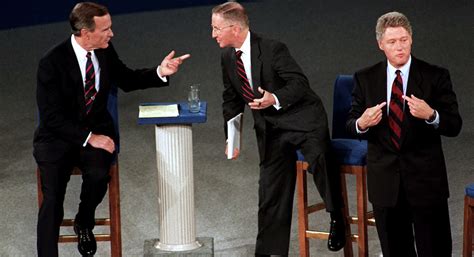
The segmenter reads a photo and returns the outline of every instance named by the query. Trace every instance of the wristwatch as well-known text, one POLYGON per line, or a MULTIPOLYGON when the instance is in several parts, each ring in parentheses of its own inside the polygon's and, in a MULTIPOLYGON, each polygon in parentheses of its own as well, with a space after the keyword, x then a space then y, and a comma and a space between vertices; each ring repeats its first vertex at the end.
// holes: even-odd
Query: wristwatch
POLYGON ((427 120, 428 123, 431 123, 435 121, 436 117, 436 110, 433 109, 433 113, 431 115, 427 120))

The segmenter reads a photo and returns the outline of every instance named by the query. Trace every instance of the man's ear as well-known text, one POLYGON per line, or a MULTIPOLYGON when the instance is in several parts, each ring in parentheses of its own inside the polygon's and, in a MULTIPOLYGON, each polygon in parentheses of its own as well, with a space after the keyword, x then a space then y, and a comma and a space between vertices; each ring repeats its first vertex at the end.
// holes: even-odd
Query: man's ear
POLYGON ((231 27, 232 31, 234 35, 239 35, 242 29, 241 26, 236 24, 235 26, 231 27))
POLYGON ((80 30, 80 35, 78 36, 85 38, 88 31, 87 29, 83 28, 80 30))
POLYGON ((384 51, 384 48, 382 43, 381 40, 378 40, 377 43, 380 50, 384 51))

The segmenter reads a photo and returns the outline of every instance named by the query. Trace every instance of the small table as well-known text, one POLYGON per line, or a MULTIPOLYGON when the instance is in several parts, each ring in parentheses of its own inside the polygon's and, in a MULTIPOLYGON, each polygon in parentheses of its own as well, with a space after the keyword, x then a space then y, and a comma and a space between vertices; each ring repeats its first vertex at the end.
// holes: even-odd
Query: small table
POLYGON ((193 156, 192 133, 192 123, 204 123, 207 119, 207 102, 201 102, 200 111, 196 113, 190 113, 187 102, 149 103, 141 105, 161 105, 178 104, 179 113, 179 117, 149 118, 139 118, 138 125, 155 124, 157 166, 158 172, 158 197, 159 215, 160 237, 154 244, 155 248, 166 251, 189 251, 199 248, 202 244, 196 240, 194 204, 193 156))

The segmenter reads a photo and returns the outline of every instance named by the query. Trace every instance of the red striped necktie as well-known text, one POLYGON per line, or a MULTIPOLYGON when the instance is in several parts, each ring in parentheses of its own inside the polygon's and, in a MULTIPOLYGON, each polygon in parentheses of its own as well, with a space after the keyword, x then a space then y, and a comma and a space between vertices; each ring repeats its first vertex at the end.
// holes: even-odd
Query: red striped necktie
POLYGON ((95 72, 93 64, 91 58, 91 52, 87 52, 86 70, 85 83, 85 88, 84 86, 85 95, 86 111, 87 115, 90 111, 92 107, 93 102, 97 93, 97 91, 95 87, 95 72))
POLYGON ((403 83, 402 79, 400 75, 400 70, 396 70, 396 77, 393 82, 392 87, 391 98, 389 108, 389 114, 390 138, 392 142, 397 149, 400 149, 401 142, 402 126, 403 121, 404 117, 403 107, 404 105, 404 101, 402 97, 403 93, 403 83))
POLYGON ((243 62, 241 58, 241 56, 243 52, 239 49, 236 53, 237 74, 242 83, 241 87, 242 89, 242 93, 244 98, 247 102, 251 102, 253 101, 255 97, 246 74, 243 62))

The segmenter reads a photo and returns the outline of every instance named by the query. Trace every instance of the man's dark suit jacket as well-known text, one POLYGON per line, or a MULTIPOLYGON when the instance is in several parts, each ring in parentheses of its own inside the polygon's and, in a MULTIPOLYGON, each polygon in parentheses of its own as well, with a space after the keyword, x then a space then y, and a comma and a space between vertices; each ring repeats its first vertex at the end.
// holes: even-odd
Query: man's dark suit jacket
MULTIPOLYGON (((260 158, 263 161, 265 154, 265 134, 268 130, 267 124, 271 125, 272 129, 279 129, 289 131, 299 131, 306 132, 316 130, 327 131, 327 117, 321 100, 311 89, 307 79, 298 65, 291 56, 287 47, 281 42, 262 38, 251 32, 251 63, 254 94, 257 98, 262 97, 257 88, 259 87, 276 95, 282 107, 279 111, 271 106, 263 110, 252 110, 258 142, 260 158)), ((246 103, 242 96, 241 82, 238 77, 236 69, 236 57, 234 48, 226 48, 222 54, 222 72, 225 89, 223 93, 223 113, 226 126, 228 120, 243 112, 246 103)), ((314 147, 327 147, 322 144, 314 147)))
POLYGON ((115 85, 125 91, 169 85, 157 77, 156 68, 137 70, 131 70, 120 60, 111 43, 108 48, 95 50, 100 68, 100 88, 90 112, 86 117, 83 80, 78 62, 71 43, 71 39, 69 38, 52 49, 40 60, 37 76, 37 101, 39 112, 40 122, 34 137, 34 155, 37 161, 56 161, 63 157, 65 153, 74 148, 81 148, 90 132, 109 136, 115 140, 115 133, 112 119, 107 110, 107 102, 111 85, 115 85))
MULTIPOLYGON (((383 114, 381 122, 367 131, 363 136, 368 140, 368 188, 369 200, 375 205, 383 207, 390 207, 395 205, 401 183, 406 193, 407 198, 410 204, 419 206, 435 204, 445 202, 449 195, 446 166, 442 148, 441 135, 453 137, 459 134, 462 126, 462 120, 458 111, 456 96, 453 90, 448 70, 427 63, 412 57, 406 93, 407 97, 413 95, 423 100, 439 113, 440 121, 438 129, 424 121, 426 120, 415 118, 410 114, 408 106, 405 102, 401 149, 397 151, 390 140, 390 131, 387 114, 388 103, 382 110, 383 114)), ((356 72, 354 76, 355 87, 353 91, 353 97, 352 107, 347 124, 347 129, 357 135, 355 122, 367 108, 386 101, 387 91, 387 77, 386 73, 387 61, 383 61, 371 67, 356 72)))

